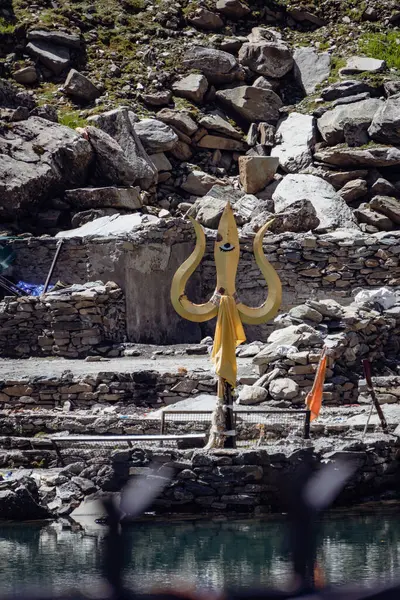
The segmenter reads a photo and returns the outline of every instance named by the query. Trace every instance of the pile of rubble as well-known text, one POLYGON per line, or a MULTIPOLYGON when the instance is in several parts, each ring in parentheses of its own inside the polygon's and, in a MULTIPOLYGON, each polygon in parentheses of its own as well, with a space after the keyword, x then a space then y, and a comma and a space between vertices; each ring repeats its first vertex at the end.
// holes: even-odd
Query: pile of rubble
POLYGON ((368 358, 373 362, 375 374, 387 368, 397 369, 396 363, 399 347, 400 321, 400 301, 393 293, 387 292, 392 299, 390 308, 384 309, 381 304, 371 301, 356 301, 348 306, 342 306, 332 300, 309 301, 290 310, 288 314, 280 316, 276 321, 279 328, 270 335, 266 345, 254 345, 254 364, 258 367, 261 378, 252 386, 246 386, 240 391, 238 401, 242 404, 255 404, 267 402, 269 406, 284 408, 304 403, 305 396, 311 388, 323 348, 327 349, 328 363, 323 399, 325 405, 349 404, 358 402, 358 381, 361 376, 361 358, 368 358))

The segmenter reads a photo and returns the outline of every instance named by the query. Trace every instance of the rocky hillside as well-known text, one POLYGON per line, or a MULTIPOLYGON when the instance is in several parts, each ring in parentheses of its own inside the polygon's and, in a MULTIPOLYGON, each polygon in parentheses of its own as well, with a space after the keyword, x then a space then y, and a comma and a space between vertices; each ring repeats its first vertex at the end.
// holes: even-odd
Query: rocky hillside
POLYGON ((215 228, 226 200, 230 198, 244 233, 251 234, 272 214, 278 214, 273 226, 275 232, 352 228, 374 233, 396 229, 400 226, 400 53, 400 4, 394 1, 322 0, 298 1, 178 0, 174 2, 139 0, 51 1, 0 0, 0 208, 1 230, 6 233, 50 234, 86 225, 103 217, 102 224, 118 217, 123 231, 145 221, 194 214, 206 227, 215 228), (138 213, 134 219, 123 219, 130 213, 138 213))

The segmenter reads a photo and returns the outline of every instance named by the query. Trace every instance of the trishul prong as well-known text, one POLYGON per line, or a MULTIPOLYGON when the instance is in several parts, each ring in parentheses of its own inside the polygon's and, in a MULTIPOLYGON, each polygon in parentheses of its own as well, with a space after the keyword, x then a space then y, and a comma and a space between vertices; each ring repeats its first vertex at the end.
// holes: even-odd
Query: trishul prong
POLYGON ((195 304, 188 300, 185 292, 187 283, 189 279, 200 263, 204 254, 206 245, 206 238, 202 226, 192 218, 190 218, 195 230, 196 236, 196 246, 194 250, 187 260, 178 268, 173 278, 171 289, 171 301, 174 308, 179 315, 188 320, 196 322, 202 322, 210 320, 218 314, 218 306, 209 301, 203 304, 195 304))
POLYGON ((237 308, 243 323, 248 324, 260 324, 268 321, 272 319, 277 315, 282 299, 282 288, 280 280, 275 270, 264 255, 262 244, 265 232, 272 223, 273 219, 262 226, 255 237, 253 245, 253 250, 256 262, 268 286, 268 295, 266 301, 259 307, 255 308, 249 307, 241 303, 237 304, 237 308))
MULTIPOLYGON (((200 263, 205 252, 206 244, 205 234, 201 225, 190 217, 196 232, 196 247, 187 260, 179 267, 174 276, 171 289, 171 301, 177 313, 184 318, 191 321, 202 322, 212 319, 218 314, 218 306, 210 301, 203 304, 193 304, 187 297, 185 291, 188 280, 200 263)), ((214 254, 217 271, 217 278, 216 293, 232 296, 236 296, 235 281, 237 267, 239 259, 239 241, 237 229, 231 205, 228 201, 221 218, 214 248, 214 254)), ((260 307, 250 307, 240 302, 236 305, 243 324, 260 324, 272 319, 278 312, 281 303, 282 295, 281 282, 275 270, 264 255, 262 245, 264 233, 274 220, 270 220, 256 234, 253 245, 255 258, 268 287, 268 295, 266 300, 260 307)))

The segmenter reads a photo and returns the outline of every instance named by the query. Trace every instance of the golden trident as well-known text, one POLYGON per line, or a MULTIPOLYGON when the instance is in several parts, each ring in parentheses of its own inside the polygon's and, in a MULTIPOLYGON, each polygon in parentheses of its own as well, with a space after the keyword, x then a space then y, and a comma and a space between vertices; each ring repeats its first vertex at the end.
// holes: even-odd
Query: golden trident
POLYGON ((231 205, 228 201, 221 217, 214 246, 214 254, 217 276, 216 289, 211 299, 203 304, 194 304, 187 297, 185 291, 188 280, 200 263, 205 252, 206 240, 202 226, 191 218, 196 234, 196 247, 190 256, 178 269, 173 278, 171 289, 171 301, 177 313, 185 319, 196 322, 204 322, 218 316, 213 348, 211 356, 218 378, 218 402, 212 418, 211 436, 207 447, 234 447, 232 390, 236 385, 237 368, 235 347, 246 340, 242 324, 261 324, 275 317, 280 307, 282 295, 281 282, 276 272, 263 253, 262 243, 265 232, 272 222, 267 222, 256 234, 253 245, 255 258, 268 287, 268 297, 260 307, 248 307, 240 301, 237 295, 235 282, 240 252, 238 232, 231 205))

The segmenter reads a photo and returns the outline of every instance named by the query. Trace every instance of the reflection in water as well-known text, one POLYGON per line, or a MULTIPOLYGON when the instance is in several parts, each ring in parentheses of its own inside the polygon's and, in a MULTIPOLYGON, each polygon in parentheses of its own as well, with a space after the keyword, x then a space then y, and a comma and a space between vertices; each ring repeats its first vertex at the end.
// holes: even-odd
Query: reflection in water
MULTIPOLYGON (((224 585, 250 586, 258 584, 279 585, 290 575, 290 565, 285 547, 286 524, 279 520, 269 521, 248 521, 177 523, 141 523, 127 531, 132 546, 130 566, 126 575, 127 583, 141 588, 172 583, 177 580, 196 581, 202 585, 220 587, 224 585)), ((54 590, 80 585, 94 585, 99 579, 100 562, 102 557, 104 532, 89 534, 64 530, 56 523, 48 525, 3 525, 0 529, 0 559, 2 567, 1 591, 14 591, 22 585, 50 586, 54 590)), ((324 521, 320 537, 318 557, 327 579, 330 583, 385 581, 399 574, 400 523, 395 516, 336 516, 324 521)))

